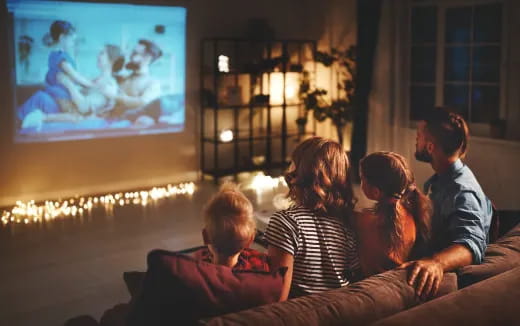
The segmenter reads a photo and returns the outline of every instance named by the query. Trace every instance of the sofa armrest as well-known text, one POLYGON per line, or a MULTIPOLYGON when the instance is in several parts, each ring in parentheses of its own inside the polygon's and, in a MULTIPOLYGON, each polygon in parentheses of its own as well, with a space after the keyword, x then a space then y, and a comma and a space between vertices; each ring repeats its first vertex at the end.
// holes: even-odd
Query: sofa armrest
MULTIPOLYGON (((403 270, 392 270, 339 289, 289 300, 285 302, 276 303, 214 318, 204 324, 212 326, 223 325, 264 325, 269 324, 270 326, 287 325, 365 325, 415 306, 422 302, 415 294, 414 288, 410 287, 406 282, 407 272, 403 270)), ((446 273, 439 291, 438 296, 457 290, 457 279, 455 273, 446 273)))

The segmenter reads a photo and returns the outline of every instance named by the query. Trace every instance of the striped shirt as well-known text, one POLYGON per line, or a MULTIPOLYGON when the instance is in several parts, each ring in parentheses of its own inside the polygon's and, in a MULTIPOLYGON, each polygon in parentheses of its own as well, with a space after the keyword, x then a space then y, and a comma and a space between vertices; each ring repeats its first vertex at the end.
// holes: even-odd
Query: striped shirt
POLYGON ((290 296, 292 297, 321 292, 347 285, 351 279, 352 274, 359 271, 359 264, 356 238, 352 230, 346 227, 342 221, 332 217, 317 216, 310 210, 300 206, 295 206, 288 209, 277 212, 270 219, 265 235, 267 242, 271 245, 287 252, 294 257, 293 273, 290 296))

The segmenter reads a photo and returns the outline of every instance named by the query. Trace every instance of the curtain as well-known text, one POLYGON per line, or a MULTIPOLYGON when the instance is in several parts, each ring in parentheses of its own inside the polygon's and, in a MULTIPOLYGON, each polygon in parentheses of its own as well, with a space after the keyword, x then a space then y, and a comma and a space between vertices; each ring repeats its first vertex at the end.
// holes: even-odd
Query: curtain
POLYGON ((367 148, 367 126, 369 107, 368 108, 370 90, 371 90, 373 70, 373 60, 375 53, 378 38, 382 0, 357 0, 358 31, 357 44, 357 81, 355 99, 354 98, 356 110, 354 116, 352 136, 351 156, 353 163, 355 168, 360 159, 365 155, 367 148))
POLYGON ((395 150, 399 139, 399 132, 408 122, 405 110, 406 104, 403 100, 403 69, 401 59, 405 54, 402 50, 403 46, 400 30, 400 22, 405 19, 403 11, 395 1, 387 0, 382 4, 379 37, 373 62, 373 75, 371 92, 369 96, 368 111, 368 131, 367 144, 368 152, 383 150, 395 150))
POLYGON ((379 28, 379 33, 373 61, 373 72, 370 93, 368 97, 367 124, 367 153, 378 151, 393 151, 405 156, 412 168, 420 186, 432 173, 430 166, 416 161, 414 157, 415 149, 415 138, 416 130, 414 122, 410 121, 407 103, 406 81, 410 70, 404 65, 405 59, 409 54, 409 47, 405 40, 407 15, 405 2, 389 0, 383 0, 379 28))

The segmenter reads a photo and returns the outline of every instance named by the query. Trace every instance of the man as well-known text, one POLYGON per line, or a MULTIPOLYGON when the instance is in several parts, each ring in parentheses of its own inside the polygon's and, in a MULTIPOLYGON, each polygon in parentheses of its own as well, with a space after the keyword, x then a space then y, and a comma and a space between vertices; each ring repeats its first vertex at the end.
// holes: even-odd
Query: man
POLYGON ((149 40, 141 39, 136 46, 133 51, 126 66, 126 68, 133 72, 127 77, 123 78, 119 81, 120 92, 114 98, 117 102, 117 107, 112 113, 117 116, 128 116, 143 112, 146 106, 154 100, 160 97, 161 93, 160 82, 151 76, 149 70, 150 65, 162 56, 162 51, 158 46, 149 40))
POLYGON ((425 193, 429 193, 434 209, 432 220, 434 256, 401 265, 409 270, 408 283, 415 286, 417 295, 424 298, 435 294, 442 280, 444 272, 451 271, 470 264, 478 264, 482 261, 488 241, 488 236, 493 210, 491 202, 485 195, 473 173, 461 160, 466 154, 469 134, 467 124, 460 115, 449 112, 443 108, 436 108, 423 120, 418 123, 415 158, 420 161, 430 163, 435 173, 425 184, 425 193))

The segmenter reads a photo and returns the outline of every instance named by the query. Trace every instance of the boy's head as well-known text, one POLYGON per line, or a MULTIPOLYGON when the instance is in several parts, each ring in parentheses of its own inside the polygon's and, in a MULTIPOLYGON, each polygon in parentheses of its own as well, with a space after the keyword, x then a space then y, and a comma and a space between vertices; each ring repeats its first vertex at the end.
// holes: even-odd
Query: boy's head
POLYGON ((204 212, 204 218, 205 226, 203 232, 204 241, 211 251, 221 256, 231 256, 236 254, 250 245, 254 238, 256 229, 255 222, 253 218, 253 207, 250 201, 239 191, 237 186, 233 184, 225 184, 216 195, 212 197, 205 207, 204 212))

